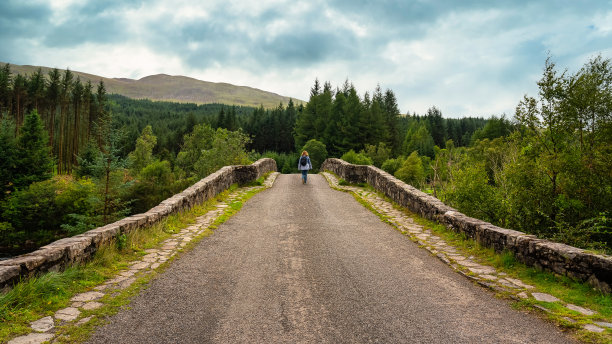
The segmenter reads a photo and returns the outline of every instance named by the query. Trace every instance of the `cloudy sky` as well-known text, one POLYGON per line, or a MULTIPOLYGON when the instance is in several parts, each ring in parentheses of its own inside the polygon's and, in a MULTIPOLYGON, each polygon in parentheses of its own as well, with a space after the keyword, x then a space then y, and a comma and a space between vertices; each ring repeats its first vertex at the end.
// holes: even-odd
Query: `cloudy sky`
POLYGON ((612 1, 604 0, 513 1, 341 0, 205 0, 0 0, 0 61, 71 69, 111 77, 139 78, 153 74, 185 75, 203 80, 250 86, 296 98, 306 100, 315 78, 339 86, 347 79, 354 84, 359 92, 372 91, 377 85, 395 92, 402 113, 424 113, 433 105, 441 109, 445 117, 513 115, 515 106, 524 94, 534 95, 548 53, 560 67, 573 72, 597 54, 612 58, 612 1))

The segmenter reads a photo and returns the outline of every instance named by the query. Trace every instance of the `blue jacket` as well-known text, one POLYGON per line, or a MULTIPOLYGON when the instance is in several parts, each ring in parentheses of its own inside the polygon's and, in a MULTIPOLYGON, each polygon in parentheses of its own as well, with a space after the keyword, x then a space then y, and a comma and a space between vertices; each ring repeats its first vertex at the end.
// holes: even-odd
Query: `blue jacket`
POLYGON ((308 170, 312 169, 312 165, 309 156, 306 156, 307 160, 307 161, 306 165, 303 166, 300 164, 301 156, 300 157, 298 160, 298 170, 302 171, 303 170, 308 170))

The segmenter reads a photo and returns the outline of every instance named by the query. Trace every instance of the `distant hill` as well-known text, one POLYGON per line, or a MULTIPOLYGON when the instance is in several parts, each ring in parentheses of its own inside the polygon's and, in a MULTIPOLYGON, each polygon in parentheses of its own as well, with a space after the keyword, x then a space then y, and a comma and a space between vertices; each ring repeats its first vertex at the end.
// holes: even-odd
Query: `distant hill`
MULTIPOLYGON (((109 93, 114 93, 136 99, 148 99, 152 100, 202 104, 211 103, 216 103, 257 107, 262 105, 266 108, 275 108, 282 102, 285 106, 291 98, 247 86, 238 86, 226 83, 217 83, 204 81, 184 76, 173 76, 162 74, 147 76, 137 80, 125 78, 107 78, 82 72, 70 70, 84 82, 89 80, 95 85, 102 79, 109 93)), ((16 74, 29 75, 35 72, 39 67, 35 66, 10 64, 11 73, 16 74)), ((53 68, 41 67, 42 71, 45 75, 53 68)), ((300 100, 294 99, 295 104, 305 103, 300 100)), ((7 63, 1 62, 2 67, 7 63)))

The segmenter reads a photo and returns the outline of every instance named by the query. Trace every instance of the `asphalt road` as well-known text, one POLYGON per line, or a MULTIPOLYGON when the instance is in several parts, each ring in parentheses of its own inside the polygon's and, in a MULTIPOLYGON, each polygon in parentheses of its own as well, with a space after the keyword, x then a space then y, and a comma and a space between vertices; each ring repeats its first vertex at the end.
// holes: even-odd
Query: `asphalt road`
POLYGON ((258 194, 245 204, 242 210, 219 228, 214 235, 201 241, 193 250, 184 254, 134 299, 130 309, 120 312, 92 336, 90 343, 430 343, 565 343, 573 341, 554 326, 534 316, 512 309, 506 301, 497 299, 488 291, 473 284, 383 222, 355 201, 350 194, 332 190, 321 175, 309 175, 309 184, 302 186, 299 174, 279 176, 272 188, 258 194))

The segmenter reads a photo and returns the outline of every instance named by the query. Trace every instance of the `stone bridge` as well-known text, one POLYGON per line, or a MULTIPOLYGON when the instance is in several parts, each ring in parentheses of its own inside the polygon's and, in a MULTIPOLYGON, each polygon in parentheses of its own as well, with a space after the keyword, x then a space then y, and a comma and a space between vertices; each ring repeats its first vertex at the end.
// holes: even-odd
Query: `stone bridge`
MULTIPOLYGON (((542 239, 514 230, 501 228, 481 220, 469 217, 446 205, 437 199, 401 181, 380 169, 372 166, 350 164, 339 159, 329 158, 322 164, 321 169, 331 171, 351 183, 365 182, 384 194, 400 205, 423 217, 440 223, 458 232, 462 232, 487 247, 493 248, 499 252, 506 250, 513 253, 517 259, 526 264, 583 281, 607 293, 611 293, 612 279, 612 257, 595 254, 571 246, 542 239)), ((243 183, 254 180, 269 172, 276 171, 276 162, 271 159, 261 159, 251 165, 245 166, 227 166, 208 176, 182 192, 164 201, 157 206, 142 214, 138 214, 76 236, 59 240, 41 248, 34 252, 0 262, 0 288, 6 287, 19 280, 47 271, 57 271, 73 264, 83 262, 93 255, 100 247, 109 243, 118 235, 128 233, 139 228, 153 225, 165 217, 202 202, 227 189, 234 183, 243 183)))
MULTIPOLYGON (((595 311, 572 304, 541 292, 535 287, 464 255, 375 192, 352 186, 339 185, 339 177, 351 182, 366 182, 399 204, 422 216, 439 222, 499 251, 509 250, 526 263, 587 281, 604 290, 609 290, 609 258, 498 227, 466 216, 374 167, 353 165, 337 159, 327 159, 321 168, 327 172, 309 176, 308 185, 302 185, 299 175, 270 174, 265 183, 267 189, 246 202, 241 210, 217 228, 214 235, 189 246, 230 206, 253 188, 239 188, 196 221, 131 263, 115 276, 90 290, 72 297, 69 306, 30 324, 34 332, 13 339, 8 343, 37 343, 60 339, 68 328, 85 326, 98 315, 91 310, 113 308, 109 300, 147 276, 154 276, 130 302, 130 307, 107 319, 106 325, 93 328, 89 343, 234 342, 332 343, 351 342, 473 343, 478 342, 521 343, 566 343, 574 341, 551 323, 516 309, 472 282, 515 298, 550 303, 583 331, 600 332, 611 326, 595 311), (356 202, 351 195, 334 189, 349 191, 385 218, 385 222, 356 202), (567 317, 569 310, 580 314, 576 321, 567 317)), ((150 226, 168 215, 183 210, 212 197, 236 183, 244 183, 276 170, 275 160, 262 159, 249 166, 227 166, 143 214, 136 215, 74 237, 60 240, 31 253, 3 262, 0 268, 3 283, 8 286, 17 280, 84 261, 118 235, 150 226)))

